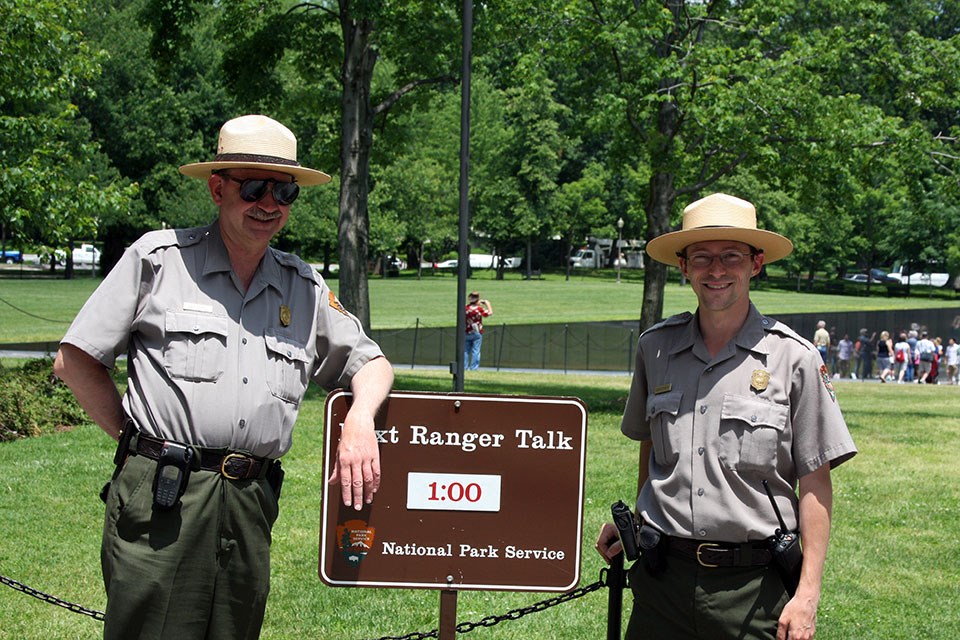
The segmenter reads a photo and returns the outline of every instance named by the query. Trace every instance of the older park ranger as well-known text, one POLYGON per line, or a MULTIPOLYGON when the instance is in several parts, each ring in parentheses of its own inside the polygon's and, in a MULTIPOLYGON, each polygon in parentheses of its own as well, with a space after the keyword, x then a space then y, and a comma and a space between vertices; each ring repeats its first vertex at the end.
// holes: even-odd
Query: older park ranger
MULTIPOLYGON (((642 558, 629 571, 635 598, 626 638, 691 639, 698 638, 769 638, 807 640, 813 637, 830 528, 832 500, 831 469, 855 455, 856 450, 838 406, 829 375, 815 347, 786 326, 761 314, 749 300, 750 281, 765 264, 786 257, 794 248, 788 238, 757 228, 754 205, 726 194, 713 194, 691 204, 684 210, 682 230, 656 237, 646 250, 657 261, 680 268, 698 297, 697 313, 676 315, 649 329, 639 340, 634 378, 620 429, 640 444, 637 515, 642 558), (798 530, 803 550, 791 572, 780 572, 769 540, 780 526, 772 500, 785 518, 788 536, 798 530)), ((616 528, 607 523, 598 537, 597 548, 608 560, 620 551, 616 528)))
POLYGON ((181 166, 183 174, 205 180, 220 216, 208 227, 150 232, 134 243, 83 307, 63 339, 54 370, 68 384, 87 413, 112 437, 119 439, 116 472, 108 490, 101 560, 108 599, 105 623, 105 638, 243 639, 259 637, 269 588, 271 528, 277 517, 282 473, 278 459, 290 449, 293 425, 310 379, 327 388, 350 386, 354 398, 342 428, 335 481, 341 482, 344 504, 358 508, 372 500, 381 480, 373 418, 393 385, 392 368, 380 350, 309 265, 268 245, 286 222, 300 188, 329 182, 327 174, 298 165, 295 138, 287 128, 266 116, 246 115, 226 122, 221 129, 215 160, 181 166), (119 354, 128 354, 128 383, 122 399, 109 374, 119 354))

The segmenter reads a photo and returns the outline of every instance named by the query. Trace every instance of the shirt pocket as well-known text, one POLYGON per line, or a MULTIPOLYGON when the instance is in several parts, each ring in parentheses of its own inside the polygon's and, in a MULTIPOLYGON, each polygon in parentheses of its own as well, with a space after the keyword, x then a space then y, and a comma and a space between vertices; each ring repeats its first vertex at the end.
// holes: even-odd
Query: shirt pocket
POLYGON ((228 318, 223 316, 185 311, 167 311, 165 317, 166 342, 163 348, 163 362, 165 370, 174 378, 192 381, 200 381, 209 382, 218 380, 223 373, 226 353, 226 342, 229 331, 228 318))
POLYGON ((308 382, 307 366, 310 360, 307 354, 305 346, 290 336, 281 335, 268 331, 264 335, 267 357, 266 379, 269 390, 275 397, 298 406, 305 393, 308 382))
POLYGON ((787 426, 789 411, 787 406, 747 397, 728 394, 724 398, 721 411, 720 432, 720 459, 723 465, 742 474, 772 474, 776 467, 781 438, 787 426))
POLYGON ((650 425, 654 449, 655 461, 661 465, 675 465, 679 457, 680 445, 680 434, 676 424, 676 420, 679 413, 683 392, 676 391, 668 393, 649 396, 647 402, 647 419, 650 425))

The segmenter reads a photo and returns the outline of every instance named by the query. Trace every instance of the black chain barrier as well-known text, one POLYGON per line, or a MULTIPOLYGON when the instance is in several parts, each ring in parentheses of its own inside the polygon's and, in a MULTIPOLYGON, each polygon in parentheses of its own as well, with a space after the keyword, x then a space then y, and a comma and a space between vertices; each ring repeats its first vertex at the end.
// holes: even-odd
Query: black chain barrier
MULTIPOLYGON (((582 597, 607 585, 607 568, 602 568, 600 574, 600 580, 591 584, 543 601, 538 602, 528 606, 512 610, 504 614, 488 616, 476 622, 462 622, 456 625, 456 633, 467 633, 481 627, 491 627, 504 621, 519 619, 529 614, 539 612, 547 609, 582 597)), ((429 638, 438 638, 439 630, 435 629, 428 632, 415 632, 401 636, 384 636, 375 640, 423 640, 429 638)))
POLYGON ((89 609, 42 592, 4 576, 0 575, 0 583, 4 584, 16 590, 48 603, 65 608, 75 613, 89 616, 96 620, 103 621, 105 613, 98 611, 89 609))
MULTIPOLYGON (((504 614, 487 616, 476 622, 462 622, 456 625, 456 633, 467 633, 482 627, 490 627, 508 620, 517 620, 527 615, 543 611, 547 609, 579 598, 607 586, 607 568, 602 568, 600 574, 600 580, 594 583, 525 607, 514 609, 504 614)), ((0 575, 0 582, 16 590, 53 605, 60 606, 72 612, 88 616, 96 620, 103 621, 105 613, 89 609, 42 592, 10 578, 0 575)), ((375 640, 421 640, 438 637, 439 629, 426 632, 414 632, 400 636, 383 636, 375 640)))

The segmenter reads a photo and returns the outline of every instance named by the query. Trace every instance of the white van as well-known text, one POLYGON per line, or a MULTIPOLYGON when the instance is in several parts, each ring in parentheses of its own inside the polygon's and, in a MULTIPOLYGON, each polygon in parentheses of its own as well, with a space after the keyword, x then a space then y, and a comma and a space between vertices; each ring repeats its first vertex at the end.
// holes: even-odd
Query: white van
POLYGON ((73 262, 75 266, 92 266, 99 265, 100 259, 100 252, 93 244, 82 244, 79 248, 75 248, 72 253, 73 262))
POLYGON ((903 284, 908 284, 912 286, 919 285, 938 287, 942 287, 946 285, 950 278, 948 273, 940 272, 926 272, 916 269, 922 266, 920 263, 913 265, 899 263, 894 265, 894 269, 887 274, 888 277, 897 281, 903 284), (912 267, 912 273, 907 274, 908 267, 912 267))

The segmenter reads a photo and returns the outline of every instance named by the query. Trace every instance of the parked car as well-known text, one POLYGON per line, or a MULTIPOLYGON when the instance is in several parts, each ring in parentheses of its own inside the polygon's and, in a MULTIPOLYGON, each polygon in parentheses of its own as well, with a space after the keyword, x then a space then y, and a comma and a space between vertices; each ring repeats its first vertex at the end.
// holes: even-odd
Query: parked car
POLYGON ((100 252, 93 244, 82 244, 79 248, 75 248, 72 253, 73 262, 75 266, 91 266, 98 265, 100 261, 100 252))
POLYGON ((917 267, 922 265, 898 264, 894 266, 894 269, 887 275, 902 284, 917 285, 924 285, 936 287, 942 287, 948 283, 950 279, 949 274, 945 272, 933 272, 933 268, 939 266, 934 263, 929 264, 925 270, 917 270, 917 267), (907 270, 911 267, 914 269, 912 273, 907 270))
POLYGON ((604 259, 600 256, 598 256, 597 252, 592 249, 579 249, 569 260, 571 266, 575 268, 596 268, 600 266, 600 262, 604 259))
POLYGON ((403 260, 398 257, 394 256, 387 256, 386 263, 386 270, 389 272, 397 272, 407 269, 407 263, 403 260))
POLYGON ((2 262, 6 264, 17 263, 23 263, 23 255, 21 251, 17 250, 4 250, 2 253, 2 262))
MULTIPOLYGON (((500 256, 488 254, 470 254, 469 259, 471 269, 483 269, 496 268, 501 260, 500 256)), ((504 269, 514 269, 520 267, 522 261, 522 257, 502 257, 504 269)), ((458 258, 443 261, 435 264, 435 268, 442 269, 456 269, 458 266, 458 258)))
POLYGON ((897 278, 892 276, 882 269, 872 268, 869 273, 872 281, 883 283, 898 283, 901 281, 897 278))
MULTIPOLYGON (((569 260, 571 266, 575 268, 591 268, 606 267, 609 261, 609 253, 604 251, 599 252, 593 249, 579 249, 569 260)), ((621 254, 620 258, 613 260, 613 267, 628 267, 628 262, 625 256, 621 254)))

